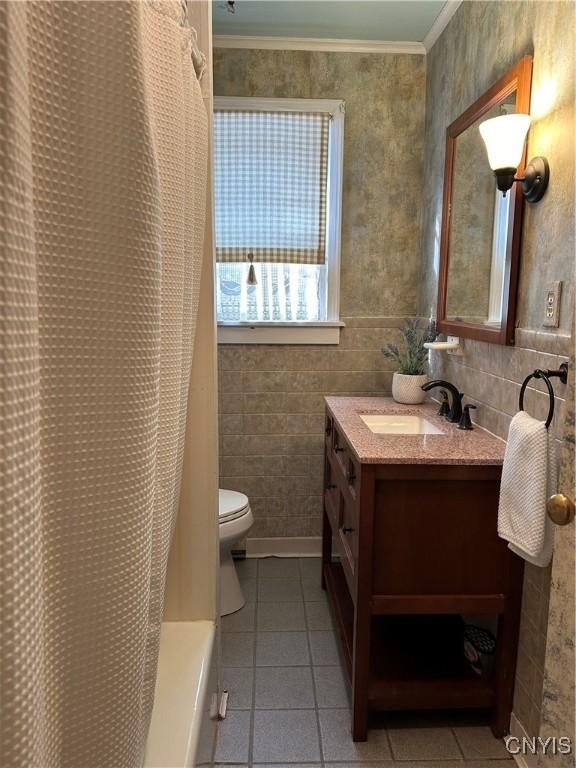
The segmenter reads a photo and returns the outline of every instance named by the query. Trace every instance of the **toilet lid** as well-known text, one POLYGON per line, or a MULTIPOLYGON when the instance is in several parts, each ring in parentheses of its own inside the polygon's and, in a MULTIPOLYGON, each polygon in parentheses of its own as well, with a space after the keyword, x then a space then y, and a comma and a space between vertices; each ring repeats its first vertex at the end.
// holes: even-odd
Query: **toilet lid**
POLYGON ((219 522, 222 523, 240 517, 245 514, 249 506, 249 501, 247 496, 239 492, 219 489, 219 522))

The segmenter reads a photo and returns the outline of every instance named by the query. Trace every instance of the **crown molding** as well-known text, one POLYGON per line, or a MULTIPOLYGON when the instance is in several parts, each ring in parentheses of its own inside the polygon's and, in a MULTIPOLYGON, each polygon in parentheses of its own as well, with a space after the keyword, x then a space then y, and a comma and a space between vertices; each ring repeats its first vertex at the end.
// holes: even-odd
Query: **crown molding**
POLYGON ((355 40, 320 38, 279 37, 223 35, 213 35, 213 48, 263 49, 268 50, 296 50, 369 53, 387 53, 425 55, 426 51, 423 43, 369 40, 355 40))
POLYGON ((424 39, 423 45, 427 54, 436 42, 464 0, 448 0, 445 4, 434 22, 430 30, 424 39))

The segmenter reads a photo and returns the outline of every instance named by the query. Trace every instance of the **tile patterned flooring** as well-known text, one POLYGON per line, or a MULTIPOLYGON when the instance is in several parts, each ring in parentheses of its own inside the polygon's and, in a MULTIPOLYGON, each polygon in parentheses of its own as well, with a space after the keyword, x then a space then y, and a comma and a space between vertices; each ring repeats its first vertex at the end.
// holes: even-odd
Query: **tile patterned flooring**
POLYGON ((289 559, 269 558, 237 562, 237 566, 247 602, 243 610, 222 619, 222 653, 224 685, 229 691, 228 715, 218 726, 215 763, 226 767, 265 766, 297 768, 358 768, 359 763, 376 768, 510 768, 514 765, 501 741, 494 739, 488 727, 468 715, 422 714, 418 715, 394 714, 372 724, 367 743, 355 743, 351 740, 348 691, 340 664, 334 631, 325 595, 320 586, 320 562, 318 558, 289 559))

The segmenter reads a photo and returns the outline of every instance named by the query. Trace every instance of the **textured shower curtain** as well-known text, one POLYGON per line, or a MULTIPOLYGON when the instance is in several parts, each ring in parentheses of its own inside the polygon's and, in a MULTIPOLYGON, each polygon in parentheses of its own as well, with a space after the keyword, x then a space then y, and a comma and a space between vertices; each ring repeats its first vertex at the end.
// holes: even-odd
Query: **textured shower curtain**
POLYGON ((0 2, 0 607, 0 763, 3 768, 122 768, 141 764, 152 706, 167 558, 178 503, 186 417, 186 404, 194 337, 203 242, 207 163, 207 118, 191 59, 190 30, 182 27, 179 1, 101 2, 0 2))

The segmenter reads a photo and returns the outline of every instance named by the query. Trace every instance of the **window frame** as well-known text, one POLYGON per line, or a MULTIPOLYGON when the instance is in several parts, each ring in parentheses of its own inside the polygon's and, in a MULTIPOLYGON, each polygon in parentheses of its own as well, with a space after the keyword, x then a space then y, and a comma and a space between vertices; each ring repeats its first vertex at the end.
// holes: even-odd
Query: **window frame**
POLYGON ((214 96, 214 109, 301 112, 327 112, 331 116, 329 133, 326 232, 326 320, 311 322, 242 322, 234 323, 218 321, 218 343, 297 344, 338 344, 340 329, 345 324, 340 321, 340 272, 343 169, 345 101, 336 99, 304 99, 214 96))

